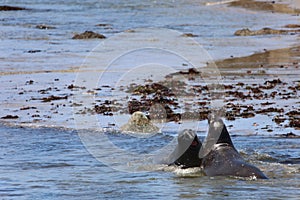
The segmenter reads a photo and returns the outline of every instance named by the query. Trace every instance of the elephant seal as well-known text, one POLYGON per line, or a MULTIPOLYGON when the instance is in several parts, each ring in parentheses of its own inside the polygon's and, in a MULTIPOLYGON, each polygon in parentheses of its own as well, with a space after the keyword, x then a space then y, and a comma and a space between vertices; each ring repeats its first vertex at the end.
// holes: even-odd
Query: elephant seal
POLYGON ((128 123, 120 127, 121 131, 129 132, 142 133, 155 133, 159 132, 160 129, 158 127, 151 123, 151 122, 144 113, 140 112, 141 111, 137 111, 133 113, 128 123))
POLYGON ((194 131, 187 129, 184 130, 178 134, 178 143, 174 151, 170 154, 169 165, 176 165, 182 168, 201 167, 205 175, 210 176, 228 176, 251 177, 255 176, 256 178, 267 179, 267 178, 260 169, 246 162, 238 152, 234 146, 227 129, 221 118, 215 115, 210 115, 208 120, 209 124, 209 129, 207 137, 203 144, 201 142, 194 131))
POLYGON ((201 165, 202 169, 203 167, 204 173, 208 176, 227 176, 250 177, 254 177, 262 179, 268 179, 261 170, 245 161, 235 148, 231 140, 230 136, 226 127, 224 123, 221 118, 215 115, 209 115, 209 129, 207 137, 209 139, 217 142, 209 147, 205 147, 210 149, 209 153, 203 157, 201 165))
POLYGON ((201 161, 201 160, 198 155, 202 144, 198 137, 194 131, 190 129, 185 129, 178 134, 177 141, 178 143, 175 149, 171 154, 169 160, 170 165, 175 165, 179 166, 183 169, 194 167, 200 167, 201 161))

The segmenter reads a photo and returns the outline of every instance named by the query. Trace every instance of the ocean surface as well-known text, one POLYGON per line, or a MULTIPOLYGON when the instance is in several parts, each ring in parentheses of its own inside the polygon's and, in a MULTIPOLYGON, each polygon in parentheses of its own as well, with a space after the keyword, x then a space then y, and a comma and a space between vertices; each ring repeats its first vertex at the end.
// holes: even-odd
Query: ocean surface
MULTIPOLYGON (((233 141, 237 148, 246 159, 262 169, 269 178, 268 180, 258 180, 218 177, 211 178, 204 176, 196 169, 181 170, 165 166, 146 163, 140 161, 140 171, 128 172, 117 170, 112 166, 104 165, 101 161, 94 158, 83 145, 76 131, 51 128, 35 128, 10 127, 0 126, 1 149, 0 158, 0 199, 7 199, 167 199, 279 199, 298 199, 300 183, 299 162, 299 139, 252 136, 239 136, 233 137, 233 141)), ((172 133, 157 135, 151 139, 143 139, 145 145, 141 145, 141 140, 137 139, 139 145, 131 143, 130 149, 124 145, 119 146, 128 151, 144 153, 146 146, 159 147, 170 142, 172 133)), ((134 140, 130 137, 110 134, 110 140, 116 144, 134 140)), ((111 155, 117 160, 122 159, 115 155, 111 155)))
MULTIPOLYGON (((228 7, 224 4, 205 4, 214 0, 184 1, 126 1, 75 0, 53 1, 31 0, 3 0, 0 5, 22 6, 29 10, 0 12, 0 103, 1 117, 8 115, 19 115, 17 120, 0 121, 0 199, 237 199, 297 199, 300 195, 300 138, 286 138, 280 135, 292 131, 298 134, 300 130, 282 129, 276 134, 261 134, 253 133, 253 121, 249 119, 239 119, 234 122, 234 129, 230 130, 234 144, 246 160, 258 166, 270 178, 266 180, 244 179, 233 177, 206 177, 197 169, 182 170, 155 163, 147 156, 154 155, 156 159, 165 157, 169 151, 159 151, 176 139, 178 124, 168 123, 163 132, 149 137, 130 136, 106 128, 109 120, 104 117, 97 119, 99 124, 92 120, 91 116, 76 115, 72 100, 72 91, 68 89, 71 84, 82 86, 83 82, 79 82, 80 73, 86 73, 84 77, 93 81, 92 74, 104 70, 109 60, 102 55, 117 55, 121 52, 128 56, 112 57, 110 71, 102 77, 101 82, 90 85, 92 89, 105 85, 119 86, 131 78, 135 81, 144 73, 146 78, 159 79, 178 67, 189 68, 183 65, 182 57, 173 55, 178 51, 185 55, 192 55, 191 59, 198 59, 193 47, 200 45, 205 56, 201 63, 213 60, 249 55, 255 52, 286 47, 300 43, 295 35, 268 35, 252 37, 234 37, 234 31, 244 28, 250 28, 256 30, 266 27, 281 29, 285 24, 299 24, 299 16, 228 7), (172 54, 157 50, 149 54, 149 44, 155 44, 157 38, 166 41, 179 42, 167 52, 176 52, 172 54), (72 40, 74 34, 84 32, 88 30, 103 34, 108 39, 72 40), (162 64, 153 68, 141 65, 141 71, 127 67, 137 64, 146 55, 152 55, 147 64, 153 59, 162 64), (67 100, 45 103, 39 101, 47 95, 68 96, 67 100), (109 140, 100 151, 95 153, 94 148, 99 146, 99 136, 109 140), (177 35, 190 33, 197 37, 176 40, 177 35), (137 156, 131 164, 122 161, 137 156), (128 53, 127 51, 144 47, 145 49, 128 53), (121 74, 122 83, 114 81, 121 74), (158 37, 149 34, 154 29, 158 37), (92 57, 101 54, 102 60, 92 57), (99 62, 96 68, 89 65, 99 62), (102 47, 104 40, 109 47, 102 47), (149 69, 156 72, 149 76, 149 69), (48 28, 42 30, 40 24, 48 28), (185 51, 179 50, 183 45, 185 51)), ((113 95, 125 95, 105 86, 97 95, 98 100, 113 95)), ((191 123, 191 127, 199 127, 198 135, 204 139, 208 122, 191 123)), ((260 116, 262 126, 272 122, 268 116, 260 116)), ((80 98, 86 98, 87 94, 83 93, 80 98)))

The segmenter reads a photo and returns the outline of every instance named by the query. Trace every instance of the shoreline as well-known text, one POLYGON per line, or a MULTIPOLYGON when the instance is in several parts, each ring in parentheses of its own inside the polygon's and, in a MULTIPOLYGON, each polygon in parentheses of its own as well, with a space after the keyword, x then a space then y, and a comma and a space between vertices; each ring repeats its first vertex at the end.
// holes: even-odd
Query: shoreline
POLYGON ((216 60, 215 63, 222 69, 233 68, 237 66, 235 65, 241 65, 242 62, 244 66, 244 68, 261 68, 263 64, 267 64, 267 66, 272 66, 277 67, 275 66, 282 68, 283 63, 284 64, 296 64, 299 62, 299 58, 297 58, 300 54, 299 52, 300 46, 293 46, 291 47, 272 50, 265 50, 264 52, 260 52, 254 53, 248 56, 239 57, 233 58, 229 58, 220 60, 216 60))
MULTIPOLYGON (((272 50, 266 50, 246 56, 223 59, 215 61, 222 75, 225 84, 230 84, 234 86, 228 90, 235 105, 230 105, 230 111, 235 110, 241 111, 232 115, 237 115, 236 120, 228 119, 228 123, 232 125, 233 129, 239 127, 238 123, 244 120, 250 122, 246 127, 250 129, 254 132, 259 132, 260 129, 268 127, 262 131, 266 133, 276 131, 281 133, 292 132, 299 132, 299 116, 297 115, 294 122, 289 122, 293 120, 288 114, 290 110, 300 112, 300 110, 294 109, 291 105, 299 103, 295 97, 299 94, 298 84, 300 81, 297 76, 299 76, 299 65, 300 59, 299 46, 272 50), (284 112, 272 112, 272 110, 265 110, 265 115, 261 113, 257 115, 255 111, 263 112, 260 108, 269 101, 273 102, 270 107, 275 107, 284 108, 284 112), (278 97, 284 99, 278 99, 268 96, 271 90, 293 91, 297 95, 284 95, 285 91, 278 97), (261 99, 256 99, 253 104, 250 99, 247 95, 238 98, 233 96, 242 93, 247 93, 254 96, 250 98, 260 98, 258 95, 267 95, 269 98, 261 99), (256 116, 261 117, 262 114, 264 118, 269 117, 270 119, 264 127, 254 125, 258 120, 256 116), (266 89, 264 84, 275 80, 280 80, 282 83, 274 83, 274 88, 266 89), (254 104, 254 111, 244 106, 254 104), (238 84, 245 83, 244 87, 238 84), (296 128, 292 127, 295 121, 296 128)), ((35 126, 58 127, 74 128, 74 107, 86 107, 85 114, 95 115, 94 105, 78 105, 72 101, 72 96, 74 91, 79 90, 84 94, 98 94, 100 90, 105 91, 116 89, 104 87, 98 89, 92 88, 83 89, 79 86, 73 85, 76 78, 76 72, 80 67, 72 67, 65 69, 64 65, 62 69, 52 69, 28 71, 17 71, 12 67, 12 71, 1 71, 2 78, 0 80, 5 89, 0 92, 2 104, 0 108, 1 110, 0 123, 35 126)), ((231 7, 245 8, 248 10, 275 12, 289 14, 299 14, 300 10, 291 8, 285 5, 274 3, 271 1, 266 2, 250 0, 238 0, 225 3, 231 7)), ((103 98, 98 106, 105 101, 107 99, 103 98)), ((111 106, 105 103, 104 111, 107 111, 105 106, 111 106)), ((100 108, 100 115, 104 113, 100 108)), ((297 31, 299 27, 295 24, 297 31)), ((106 123, 111 124, 108 119, 106 123)), ((115 126, 108 125, 110 128, 115 126)), ((229 104, 228 98, 226 103, 229 104)))
POLYGON ((276 1, 270 0, 261 1, 257 0, 238 0, 234 1, 228 2, 228 5, 231 6, 236 7, 240 7, 251 10, 262 11, 268 11, 280 13, 291 14, 299 15, 300 13, 300 3, 286 2, 280 2, 280 3, 276 1))
MULTIPOLYGON (((229 116, 226 121, 237 131, 240 123, 246 123, 245 127, 250 128, 254 133, 257 132, 268 134, 286 134, 291 133, 299 135, 300 131, 299 127, 300 109, 292 105, 300 105, 298 98, 300 87, 300 72, 299 68, 300 58, 300 47, 293 47, 276 50, 272 50, 244 57, 236 58, 231 58, 216 62, 222 76, 225 89, 226 98, 225 102, 229 116), (267 120, 266 124, 259 125, 258 120, 261 118, 267 120), (276 91, 280 92, 274 96, 270 95, 276 91), (253 124, 246 124, 250 121, 253 124), (295 116, 290 114, 295 112, 295 116), (227 88, 230 84, 231 88, 227 88), (238 96, 242 92, 242 96, 238 96)), ((27 82, 19 86, 22 90, 16 88, 14 93, 18 92, 17 104, 10 104, 6 103, 2 104, 0 120, 1 124, 16 126, 67 128, 75 129, 73 115, 73 107, 82 105, 75 105, 72 101, 72 94, 74 90, 81 90, 84 94, 88 89, 82 88, 73 85, 70 78, 69 85, 57 87, 56 92, 49 88, 41 87, 33 90, 38 81, 27 82)), ((109 116, 102 115, 108 110, 101 111, 98 113, 94 111, 92 106, 83 105, 90 110, 77 115, 97 115, 106 120, 108 125, 110 123, 109 116)), ((55 77, 66 74, 65 72, 61 73, 53 73, 49 72, 48 75, 55 77)), ((111 106, 110 104, 97 103, 98 108, 104 105, 111 106)), ((200 123, 204 126, 206 125, 203 115, 200 123)), ((112 123, 106 128, 115 129, 115 125, 112 123)), ((116 89, 103 86, 102 90, 107 89, 116 89)), ((59 80, 54 80, 52 85, 59 80)), ((105 103, 105 98, 100 101, 105 103)), ((97 129, 97 124, 96 126, 91 129, 97 129)), ((89 92, 100 92, 95 90, 89 92)), ((26 75, 16 75, 21 77, 26 75)), ((10 74, 5 76, 9 78, 10 74)), ((72 75, 71 71, 68 75, 72 75)))

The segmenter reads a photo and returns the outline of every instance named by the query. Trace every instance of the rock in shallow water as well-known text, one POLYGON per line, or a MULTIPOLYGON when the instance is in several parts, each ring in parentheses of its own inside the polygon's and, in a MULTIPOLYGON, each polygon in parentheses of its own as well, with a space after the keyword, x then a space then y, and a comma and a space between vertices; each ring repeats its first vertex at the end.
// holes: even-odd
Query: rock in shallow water
POLYGON ((86 32, 80 34, 76 34, 71 38, 74 39, 104 39, 107 38, 103 35, 98 33, 96 33, 92 31, 84 31, 86 32))
POLYGON ((292 31, 286 30, 277 30, 269 28, 265 28, 255 31, 253 31, 247 28, 244 29, 238 30, 234 33, 234 35, 239 36, 251 36, 260 35, 277 34, 286 34, 292 31))
POLYGON ((13 6, 9 6, 3 5, 5 6, 0 6, 0 11, 13 11, 24 10, 28 10, 25 8, 13 6))

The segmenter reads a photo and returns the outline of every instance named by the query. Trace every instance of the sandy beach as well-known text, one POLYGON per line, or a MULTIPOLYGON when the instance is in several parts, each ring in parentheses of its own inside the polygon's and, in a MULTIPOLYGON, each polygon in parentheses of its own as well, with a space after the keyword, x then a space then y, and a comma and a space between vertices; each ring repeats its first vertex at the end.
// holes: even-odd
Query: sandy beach
MULTIPOLYGON (((299 92, 299 55, 300 57, 299 47, 293 47, 275 50, 266 50, 249 56, 241 57, 232 57, 227 59, 215 61, 221 74, 225 88, 225 103, 227 111, 227 119, 233 130, 240 130, 240 124, 244 124, 245 130, 250 130, 251 134, 271 133, 274 134, 286 134, 291 132, 299 135, 299 92), (265 85, 272 84, 269 88, 265 85), (264 123, 258 123, 263 119, 264 123), (273 83, 274 79, 279 81, 273 83)), ((83 88, 79 85, 74 85, 74 81, 76 77, 76 73, 80 73, 79 67, 72 67, 68 69, 22 70, 1 70, 1 82, 2 86, 1 97, 1 122, 7 124, 38 126, 46 126, 74 128, 73 106, 82 106, 84 110, 88 110, 91 112, 81 112, 87 114, 99 114, 100 118, 104 113, 105 109, 97 112, 93 111, 95 105, 78 105, 72 101, 72 97, 74 90, 82 90, 83 93, 91 93, 95 94, 111 89, 119 89, 103 87, 98 89, 92 88, 83 88)), ((271 2, 266 2, 247 0, 229 2, 229 6, 242 7, 251 10, 259 10, 290 14, 294 15, 299 13, 298 8, 293 8, 285 4, 284 5, 271 2)), ((287 26, 288 28, 281 29, 292 31, 299 30, 297 24, 287 26)), ((114 122, 108 120, 107 126, 113 128, 114 122)), ((99 102, 105 102, 108 100, 99 98, 99 102)), ((282 37, 288 33, 278 33, 282 37)), ((299 33, 295 32, 297 38, 299 33)), ((102 107, 103 103, 98 104, 102 107)), ((5 60, 10 59, 8 56, 5 60)), ((112 112, 111 115, 117 114, 112 112)))

